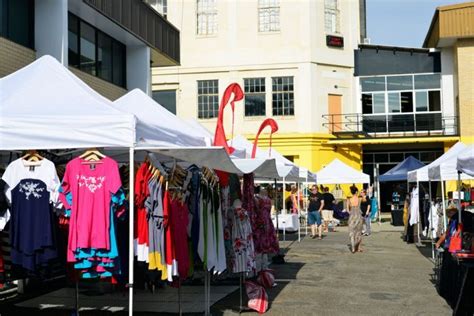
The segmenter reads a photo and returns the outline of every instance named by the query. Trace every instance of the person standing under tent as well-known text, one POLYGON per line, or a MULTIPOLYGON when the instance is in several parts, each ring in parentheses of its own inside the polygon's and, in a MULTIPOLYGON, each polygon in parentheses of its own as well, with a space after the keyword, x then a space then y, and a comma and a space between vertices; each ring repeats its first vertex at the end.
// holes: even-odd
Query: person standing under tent
POLYGON ((316 232, 318 233, 318 237, 321 241, 322 237, 322 223, 321 219, 322 201, 322 194, 318 192, 318 187, 315 185, 313 185, 309 196, 308 211, 308 223, 311 227, 311 238, 316 239, 316 232))
POLYGON ((291 193, 290 197, 291 201, 291 213, 296 214, 298 214, 299 203, 298 196, 298 190, 296 186, 292 184, 291 189, 291 193))
POLYGON ((335 199, 333 195, 329 192, 329 188, 325 186, 323 196, 323 200, 322 215, 324 223, 323 225, 324 229, 324 232, 328 232, 329 221, 330 222, 331 222, 333 229, 333 231, 337 231, 335 229, 334 220, 333 213, 334 215, 334 210, 333 210, 335 199))
POLYGON ((365 222, 365 228, 364 235, 366 236, 370 236, 371 232, 371 202, 367 195, 366 189, 365 191, 364 188, 361 192, 361 200, 360 204, 361 214, 365 222))
POLYGON ((358 195, 358 191, 357 187, 353 186, 352 185, 351 190, 352 197, 348 198, 347 203, 350 215, 348 223, 349 229, 349 234, 351 245, 351 252, 353 253, 358 252, 362 252, 361 246, 362 238, 363 219, 361 215, 360 204, 360 199, 358 195))

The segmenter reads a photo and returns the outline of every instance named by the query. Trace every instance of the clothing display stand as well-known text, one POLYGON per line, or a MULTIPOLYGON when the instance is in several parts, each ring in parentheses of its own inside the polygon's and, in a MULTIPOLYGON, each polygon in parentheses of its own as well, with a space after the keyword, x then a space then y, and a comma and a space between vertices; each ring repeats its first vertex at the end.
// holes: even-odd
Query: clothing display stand
POLYGON ((423 243, 421 241, 421 235, 420 231, 421 221, 421 217, 419 204, 419 200, 420 188, 418 180, 416 183, 416 188, 418 191, 418 197, 416 202, 418 203, 418 214, 417 233, 417 239, 416 246, 419 247, 424 247, 423 243))

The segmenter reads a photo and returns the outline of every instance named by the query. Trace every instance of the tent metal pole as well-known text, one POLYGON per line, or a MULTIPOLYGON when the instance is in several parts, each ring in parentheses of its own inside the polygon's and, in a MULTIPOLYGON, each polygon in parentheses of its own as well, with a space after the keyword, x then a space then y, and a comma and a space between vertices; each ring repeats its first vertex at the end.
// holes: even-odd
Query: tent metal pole
MULTIPOLYGON (((461 204, 461 174, 458 170, 457 188, 458 194, 458 202, 457 204, 459 216, 459 223, 462 223, 462 219, 461 204)), ((462 229, 461 231, 461 240, 462 238, 462 229)))
POLYGON ((416 184, 418 192, 418 200, 415 202, 418 203, 418 215, 417 232, 417 242, 419 247, 423 246, 421 242, 420 233, 421 218, 419 198, 420 192, 420 188, 418 180, 417 180, 416 184))
POLYGON ((443 223, 444 231, 442 232, 446 232, 447 228, 446 210, 445 199, 445 193, 444 182, 441 178, 442 199, 442 203, 443 217, 443 223))
POLYGON ((304 204, 305 214, 306 219, 305 220, 305 236, 307 236, 308 232, 308 204, 307 206, 308 200, 308 173, 306 173, 306 177, 304 186, 305 190, 303 191, 307 193, 305 194, 304 195, 304 204))
POLYGON ((129 295, 129 316, 133 316, 133 298, 134 266, 134 155, 135 151, 133 147, 130 147, 129 150, 129 275, 128 279, 129 295))
POLYGON ((301 240, 301 232, 300 215, 300 184, 298 179, 297 184, 297 203, 298 221, 298 242, 302 241, 301 240))
POLYGON ((431 239, 432 257, 433 261, 435 259, 434 244, 434 240, 433 235, 434 231, 433 222, 432 201, 432 194, 431 183, 431 179, 428 180, 429 188, 429 204, 430 210, 429 208, 430 216, 430 221, 429 230, 429 234, 431 234, 430 239, 431 239))
POLYGON ((379 163, 377 163, 376 166, 375 175, 376 173, 376 194, 378 210, 378 223, 380 226, 381 222, 381 209, 382 207, 380 203, 380 189, 379 172, 380 174, 379 167, 379 163))
POLYGON ((278 213, 277 202, 278 198, 277 193, 277 181, 275 177, 274 182, 274 205, 276 220, 276 237, 278 241, 279 239, 279 234, 278 213))

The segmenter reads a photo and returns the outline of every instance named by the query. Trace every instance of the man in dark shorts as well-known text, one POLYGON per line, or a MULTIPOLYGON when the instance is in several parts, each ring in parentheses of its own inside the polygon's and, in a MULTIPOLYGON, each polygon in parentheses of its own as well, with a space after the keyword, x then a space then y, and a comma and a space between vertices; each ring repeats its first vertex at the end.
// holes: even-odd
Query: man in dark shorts
POLYGON ((333 231, 336 231, 335 228, 333 215, 334 211, 333 212, 333 207, 335 200, 334 196, 329 192, 329 188, 325 186, 324 190, 324 194, 322 195, 323 199, 322 213, 323 223, 323 227, 325 232, 328 232, 328 227, 330 222, 332 223, 333 231))
POLYGON ((308 210, 308 223, 311 228, 311 238, 316 238, 316 231, 318 234, 318 238, 322 240, 322 231, 321 210, 323 205, 322 203, 322 194, 318 192, 318 187, 315 185, 313 185, 310 192, 308 210))

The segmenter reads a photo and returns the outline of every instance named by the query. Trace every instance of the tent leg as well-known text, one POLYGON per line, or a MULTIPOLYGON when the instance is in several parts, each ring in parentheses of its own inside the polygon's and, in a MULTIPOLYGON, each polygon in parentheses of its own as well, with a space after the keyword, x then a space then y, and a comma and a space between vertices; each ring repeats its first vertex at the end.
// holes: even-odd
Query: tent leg
POLYGON ((444 231, 442 232, 446 232, 447 228, 446 210, 445 200, 445 196, 444 181, 441 180, 442 198, 442 203, 443 217, 443 221, 444 231))
MULTIPOLYGON (((308 199, 308 193, 304 194, 304 201, 305 217, 306 217, 305 222, 305 236, 307 236, 308 232, 308 207, 307 203, 308 199)), ((306 192, 308 192, 308 175, 306 175, 305 184, 304 183, 305 191, 306 192)))
POLYGON ((430 179, 428 183, 429 187, 429 204, 430 210, 429 208, 430 216, 430 220, 429 231, 431 242, 432 253, 432 257, 433 261, 435 259, 434 244, 434 239, 433 235, 434 231, 433 222, 432 201, 432 196, 431 181, 430 179))
POLYGON ((301 231, 300 214, 300 184, 298 180, 297 185, 297 193, 298 191, 297 198, 297 202, 298 220, 298 242, 302 241, 301 240, 301 231))
POLYGON ((381 212, 380 195, 380 191, 379 170, 379 165, 377 162, 376 167, 375 173, 376 175, 376 194, 378 210, 378 224, 381 225, 381 212))
POLYGON ((278 241, 279 239, 279 229, 278 216, 277 199, 278 199, 277 192, 277 181, 275 177, 274 182, 274 205, 276 220, 276 237, 278 241))
MULTIPOLYGON (((457 204, 459 216, 459 223, 462 223, 462 219, 461 204, 461 174, 458 170, 457 188, 458 194, 458 202, 457 204)), ((461 232, 461 239, 462 237, 462 230, 461 232)))
POLYGON ((133 293, 134 271, 134 148, 130 148, 129 151, 129 278, 128 282, 129 292, 129 316, 133 316, 133 293))

